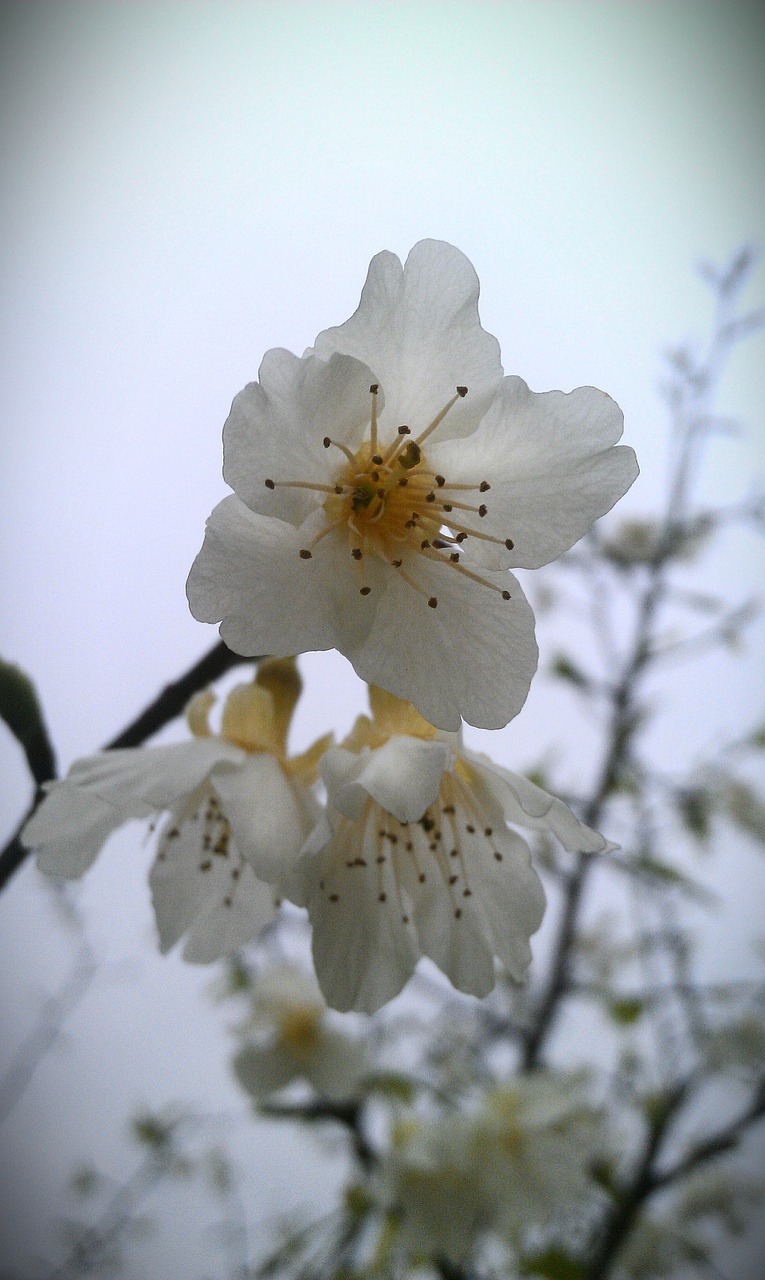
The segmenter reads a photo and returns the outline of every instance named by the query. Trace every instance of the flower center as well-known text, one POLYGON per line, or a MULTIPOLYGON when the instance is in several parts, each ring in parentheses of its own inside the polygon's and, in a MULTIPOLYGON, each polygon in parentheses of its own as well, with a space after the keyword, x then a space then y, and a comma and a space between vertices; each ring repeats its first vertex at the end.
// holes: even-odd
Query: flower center
POLYGON ((467 395, 467 387, 461 386, 416 438, 407 425, 400 426, 391 444, 380 445, 377 427, 377 383, 370 387, 372 402, 369 439, 364 441, 354 454, 348 446, 325 435, 324 448, 336 448, 346 457, 331 486, 307 481, 265 481, 266 488, 301 488, 327 494, 322 504, 327 523, 299 554, 304 561, 312 559, 314 547, 332 532, 347 533, 350 555, 359 564, 361 596, 370 596, 372 588, 364 579, 364 558, 371 554, 393 567, 412 588, 427 597, 428 606, 436 609, 439 599, 424 590, 412 575, 419 556, 445 565, 510 599, 510 592, 467 568, 462 562, 462 544, 470 537, 512 549, 514 541, 485 533, 475 525, 488 514, 488 504, 462 501, 471 492, 484 495, 492 488, 486 479, 473 484, 449 483, 445 476, 435 473, 429 465, 422 447, 457 401, 467 395))
POLYGON ((315 1006, 298 1004, 291 1007, 280 1020, 279 1038, 282 1045, 299 1055, 305 1055, 313 1049, 316 1043, 321 1012, 315 1006))

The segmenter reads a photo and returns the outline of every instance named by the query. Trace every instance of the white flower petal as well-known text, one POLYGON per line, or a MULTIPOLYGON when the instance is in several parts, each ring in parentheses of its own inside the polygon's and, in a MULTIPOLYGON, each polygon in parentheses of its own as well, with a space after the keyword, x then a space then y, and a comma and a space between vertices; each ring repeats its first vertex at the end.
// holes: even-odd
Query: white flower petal
POLYGON ((109 835, 130 818, 146 818, 154 812, 175 806, 196 789, 216 764, 223 760, 235 762, 244 758, 239 749, 217 739, 196 739, 165 747, 126 749, 99 753, 75 762, 66 779, 50 784, 47 796, 21 832, 22 843, 38 851, 38 866, 46 873, 72 877, 82 875, 92 863, 109 835))
POLYGON ((357 776, 335 784, 331 792, 332 803, 341 812, 352 818, 358 817, 365 800, 370 797, 401 822, 416 821, 437 797, 444 769, 450 764, 451 750, 447 744, 396 735, 378 749, 358 758, 357 776))
POLYGON ((327 556, 328 545, 335 535, 325 538, 310 562, 300 558, 299 552, 311 538, 283 521, 255 514, 234 496, 222 500, 209 517, 203 546, 192 567, 186 589, 192 614, 200 621, 221 622, 220 635, 235 652, 253 656, 264 655, 282 656, 334 647, 336 633, 333 594, 332 558, 327 556))
POLYGON ((308 794, 301 796, 295 784, 289 780, 278 761, 267 752, 249 756, 241 768, 216 771, 212 780, 238 849, 261 879, 275 883, 289 873, 308 835, 316 812, 310 808, 308 794))
POLYGON ((299 526, 311 511, 323 503, 324 493, 298 488, 267 488, 265 482, 302 481, 323 484, 330 483, 337 468, 338 450, 325 448, 321 442, 327 435, 356 449, 370 420, 370 386, 374 379, 369 369, 354 358, 334 353, 328 361, 313 357, 300 358, 281 348, 267 352, 259 371, 259 382, 249 384, 235 399, 224 429, 224 478, 244 503, 257 513, 278 518, 299 526))
POLYGON ((164 810, 175 806, 180 800, 194 792, 215 767, 224 762, 234 765, 241 764, 246 757, 241 749, 218 738, 198 738, 163 747, 133 748, 102 752, 75 762, 67 776, 66 783, 89 795, 96 795, 102 800, 120 807, 145 805, 154 810, 164 810))
POLYGON ((373 257, 357 311, 346 323, 318 334, 313 350, 324 358, 337 351, 357 357, 372 369, 386 397, 386 408, 380 419, 384 439, 390 438, 400 424, 409 424, 415 433, 423 430, 449 399, 458 385, 467 385, 469 394, 451 409, 437 433, 442 438, 465 434, 474 430, 502 374, 498 342, 481 328, 477 309, 479 284, 475 270, 462 252, 445 242, 424 239, 413 247, 403 268, 397 256, 386 251, 373 257))
POLYGON ((161 950, 166 953, 185 933, 189 934, 183 957, 193 963, 208 963, 234 951, 253 939, 275 917, 274 896, 272 888, 258 880, 248 863, 243 862, 236 850, 230 847, 225 857, 204 849, 204 824, 200 821, 188 821, 176 828, 172 819, 165 832, 149 878, 161 950))
POLYGON ((551 795, 525 778, 502 768, 481 754, 463 750, 463 757, 473 765, 476 775, 475 786, 480 793, 484 788, 500 807, 507 822, 533 829, 551 831, 567 851, 574 852, 600 853, 613 851, 617 847, 596 831, 581 823, 560 799, 551 795))
POLYGON ((544 914, 545 898, 542 884, 532 866, 528 847, 518 835, 504 828, 493 833, 491 853, 482 849, 479 861, 472 849, 465 854, 468 864, 473 908, 479 911, 493 945, 493 951, 516 982, 523 979, 532 957, 529 940, 539 927, 544 914), (501 861, 494 856, 495 851, 501 854, 501 861))
POLYGON ((315 1049, 307 1058, 304 1071, 306 1077, 318 1094, 331 1100, 340 1101, 350 1098, 357 1092, 360 1079, 368 1068, 368 1057, 363 1041, 356 1037, 352 1037, 337 1029, 325 1025, 321 1028, 315 1049))
POLYGON ((377 602, 374 624, 365 640, 346 652, 361 678, 413 703, 426 720, 441 729, 458 730, 461 718, 482 728, 502 728, 523 706, 538 659, 532 612, 517 581, 509 574, 485 573, 485 578, 511 593, 511 600, 503 600, 500 592, 481 586, 443 565, 421 558, 417 579, 426 593, 424 598, 392 571, 383 598, 377 602), (427 597, 436 596, 439 606, 430 609, 427 597))
POLYGON ((376 863, 378 852, 376 823, 368 821, 362 833, 357 825, 346 822, 323 852, 314 856, 308 874, 312 883, 308 906, 313 930, 313 956, 317 977, 328 1005, 341 1011, 354 1010, 371 1013, 398 994, 413 972, 418 956, 412 925, 403 921, 400 902, 379 887, 383 880, 376 863), (346 865, 360 858, 363 865, 346 865))
POLYGON ((538 568, 564 553, 627 491, 639 472, 633 449, 614 445, 622 433, 624 415, 608 394, 591 387, 581 387, 567 394, 557 391, 533 393, 519 377, 506 377, 476 433, 467 441, 451 441, 435 445, 431 451, 432 464, 453 482, 478 483, 486 478, 492 486, 485 496, 487 515, 472 522, 484 533, 514 542, 513 550, 468 540, 465 548, 474 562, 498 567, 538 568))
POLYGON ((254 1099, 259 1100, 271 1093, 286 1086, 297 1075, 294 1056, 278 1044, 260 1046, 253 1044, 249 1044, 239 1051, 233 1060, 234 1073, 242 1086, 254 1099))
POLYGON ((90 867, 109 836, 125 822, 135 817, 146 817, 151 811, 138 801, 133 805, 118 806, 102 801, 98 796, 85 794, 65 781, 51 784, 47 795, 20 833, 22 843, 37 854, 37 865, 43 873, 68 877, 79 877, 90 867))

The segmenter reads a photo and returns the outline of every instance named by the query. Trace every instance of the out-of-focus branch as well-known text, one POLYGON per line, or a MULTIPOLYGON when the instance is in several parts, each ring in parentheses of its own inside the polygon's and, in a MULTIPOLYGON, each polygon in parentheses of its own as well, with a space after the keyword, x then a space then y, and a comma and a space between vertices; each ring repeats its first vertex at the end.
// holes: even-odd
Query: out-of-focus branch
MULTIPOLYGON (((132 721, 101 749, 108 750, 140 746, 182 712, 193 694, 220 677, 237 664, 259 660, 246 658, 232 652, 223 642, 219 643, 177 680, 167 685, 153 701, 132 721)), ((44 796, 43 786, 38 786, 33 801, 14 834, 0 853, 0 892, 26 859, 29 851, 22 845, 19 836, 24 825, 44 796)))
POLYGON ((68 1018, 80 1004, 90 985, 98 967, 89 944, 84 941, 79 949, 72 971, 57 992, 46 999, 36 1024, 18 1050, 11 1065, 0 1080, 0 1124, 16 1104, 26 1088, 37 1066, 54 1044, 68 1018))

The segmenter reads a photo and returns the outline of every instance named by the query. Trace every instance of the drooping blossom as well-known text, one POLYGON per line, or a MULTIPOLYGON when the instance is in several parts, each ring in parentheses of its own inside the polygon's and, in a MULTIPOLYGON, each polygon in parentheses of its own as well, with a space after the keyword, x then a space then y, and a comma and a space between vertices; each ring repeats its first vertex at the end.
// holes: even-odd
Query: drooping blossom
POLYGON ((531 958, 529 939, 541 923, 545 897, 525 840, 507 823, 553 832, 567 849, 597 852, 609 847, 605 838, 580 823, 563 803, 523 778, 462 747, 458 737, 435 730, 413 707, 374 687, 369 691, 373 717, 360 716, 345 743, 326 752, 320 766, 329 802, 306 845, 301 863, 303 896, 313 927, 313 952, 318 980, 329 1005, 338 1009, 372 1012, 400 992, 422 955, 430 958, 458 989, 482 998, 493 988, 496 957, 515 980, 522 980, 531 958))
POLYGON ((242 1085, 257 1101, 297 1079, 306 1080, 320 1096, 336 1101, 351 1098, 368 1066, 368 1057, 363 1039, 337 1023, 329 1011, 313 976, 292 964, 266 971, 256 982, 252 1012, 245 1026, 246 1042, 234 1058, 234 1072, 242 1085))
POLYGON ((197 694, 186 709, 193 740, 165 746, 102 752, 76 762, 65 779, 48 784, 47 795, 22 832, 22 841, 37 853, 38 867, 48 874, 77 878, 87 870, 110 835, 129 820, 166 816, 158 836, 156 857, 149 878, 161 950, 166 951, 186 933, 184 957, 193 962, 210 962, 250 941, 272 917, 279 888, 286 881, 319 809, 309 789, 320 755, 331 739, 324 739, 303 755, 290 759, 286 752, 287 731, 301 685, 294 660, 267 660, 261 664, 254 681, 233 687, 223 706, 219 733, 212 734, 208 718, 216 696, 209 690, 197 694))
POLYGON ((362 678, 412 702, 430 723, 455 731, 461 719, 486 728, 503 727, 523 705, 537 661, 532 612, 510 568, 540 566, 567 550, 628 488, 638 471, 632 449, 614 446, 622 431, 622 413, 607 395, 592 388, 536 395, 518 378, 503 379, 497 341, 479 325, 477 276, 465 256, 448 244, 424 240, 413 247, 404 267, 391 252, 373 258, 358 310, 344 325, 323 332, 301 359, 282 349, 266 353, 256 381, 237 395, 224 428, 224 476, 235 492, 211 513, 203 546, 189 577, 188 596, 195 618, 221 624, 221 636, 236 652, 281 654, 334 647, 346 655, 362 678))

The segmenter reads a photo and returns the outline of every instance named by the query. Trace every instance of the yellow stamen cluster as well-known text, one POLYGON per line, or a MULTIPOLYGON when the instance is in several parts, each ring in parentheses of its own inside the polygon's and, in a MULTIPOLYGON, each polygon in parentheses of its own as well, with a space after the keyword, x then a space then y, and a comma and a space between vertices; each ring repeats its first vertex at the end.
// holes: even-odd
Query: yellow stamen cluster
POLYGON ((265 480, 266 488, 303 488, 327 494, 322 504, 327 523, 299 555, 309 561, 317 544, 331 532, 347 530, 350 557, 358 564, 360 595, 369 596, 372 589, 364 577, 364 558, 372 554, 393 567, 413 589, 426 596, 429 607, 437 608, 438 598, 428 594, 410 574, 415 555, 443 564, 510 599, 510 593, 461 564, 461 545, 470 537, 513 548, 513 541, 486 534, 475 524, 488 514, 488 502, 468 503, 454 495, 470 491, 484 496, 492 487, 486 479, 474 484, 450 484, 445 476, 433 472, 421 447, 457 401, 467 395, 467 387, 457 387, 455 394, 415 439, 409 427, 402 424, 392 442, 384 447, 379 444, 377 425, 377 385, 373 383, 370 437, 354 452, 343 443, 326 436, 323 440, 324 448, 336 447, 346 458, 336 475, 334 485, 316 484, 306 480, 284 481, 265 480))

